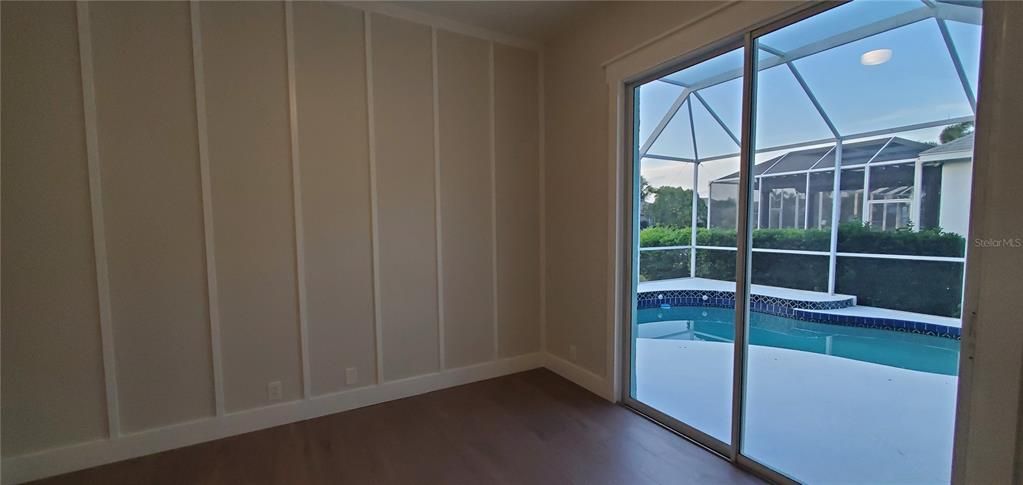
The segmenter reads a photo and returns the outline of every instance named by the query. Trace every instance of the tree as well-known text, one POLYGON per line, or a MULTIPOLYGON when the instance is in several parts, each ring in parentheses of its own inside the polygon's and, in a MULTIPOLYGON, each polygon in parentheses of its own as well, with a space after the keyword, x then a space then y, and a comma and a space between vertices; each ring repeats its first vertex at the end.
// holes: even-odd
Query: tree
POLYGON ((974 121, 967 121, 965 122, 959 123, 947 126, 942 130, 939 136, 939 139, 942 144, 945 144, 974 132, 974 121))
POLYGON ((645 177, 641 176, 640 185, 640 201, 646 202, 654 193, 656 189, 649 184, 645 177))
MULTIPOLYGON (((649 189, 655 198, 644 206, 646 219, 651 225, 690 227, 691 223, 693 190, 679 187, 664 186, 649 189)), ((698 198, 697 221, 698 226, 702 227, 706 225, 707 212, 706 199, 698 198)))

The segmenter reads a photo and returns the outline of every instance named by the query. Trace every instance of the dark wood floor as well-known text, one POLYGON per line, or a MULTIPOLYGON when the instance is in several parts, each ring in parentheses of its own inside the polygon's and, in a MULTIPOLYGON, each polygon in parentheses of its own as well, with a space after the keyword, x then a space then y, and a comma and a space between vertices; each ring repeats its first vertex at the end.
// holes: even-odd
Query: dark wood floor
POLYGON ((39 483, 54 484, 401 484, 685 484, 761 483, 732 465, 620 406, 611 404, 546 370, 535 370, 228 438, 51 478, 39 483))

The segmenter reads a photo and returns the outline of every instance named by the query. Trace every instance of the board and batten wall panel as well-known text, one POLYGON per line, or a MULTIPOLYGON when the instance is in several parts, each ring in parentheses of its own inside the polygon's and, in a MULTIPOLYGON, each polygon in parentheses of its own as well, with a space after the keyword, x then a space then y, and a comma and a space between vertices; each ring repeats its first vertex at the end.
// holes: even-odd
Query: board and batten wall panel
POLYGON ((298 132, 300 159, 309 353, 313 395, 345 388, 345 368, 356 367, 360 380, 353 385, 371 384, 375 374, 373 280, 366 95, 365 48, 362 11, 336 4, 299 2, 294 5, 295 64, 298 132))
POLYGON ((214 415, 210 333, 205 264, 201 180, 197 139, 190 18, 188 3, 101 3, 90 5, 99 155, 102 185, 121 428, 128 432, 214 415))
POLYGON ((444 339, 446 367, 459 367, 485 361, 494 357, 493 268, 492 203, 491 176, 490 45, 487 41, 439 30, 437 37, 440 188, 444 339))
POLYGON ((108 433, 87 162, 75 5, 69 2, 39 3, 2 3, 0 14, 2 21, 2 182, 2 446, 5 457, 102 438, 108 433))
POLYGON ((225 404, 228 412, 268 404, 267 383, 281 381, 284 401, 301 398, 302 384, 295 262, 295 242, 289 124, 288 83, 284 15, 282 3, 209 3, 200 5, 205 79, 216 262, 221 329, 225 404))
POLYGON ((494 51, 495 74, 495 130, 497 225, 497 251, 499 318, 499 356, 504 357, 540 350, 540 267, 539 227, 540 221, 539 198, 538 71, 538 56, 536 52, 497 44, 494 51))
POLYGON ((377 218, 380 314, 383 379, 390 380, 437 371, 439 366, 434 175, 433 95, 431 33, 430 27, 375 14, 371 18, 373 101, 377 203, 377 218))
POLYGON ((139 3, 2 2, 2 12, 2 143, 2 259, 2 449, 5 480, 33 479, 169 446, 186 436, 222 436, 264 425, 263 419, 297 419, 307 413, 389 398, 395 388, 412 392, 537 364, 539 345, 537 250, 537 54, 380 13, 367 14, 357 6, 296 1, 288 17, 284 3, 139 3), (248 412, 270 404, 267 383, 281 380, 284 402, 324 395, 320 400, 248 412), (341 395, 348 388, 418 376, 426 377, 341 395), (299 311, 306 311, 307 349, 301 339, 299 311), (86 134, 96 132, 94 159, 87 148, 86 134), (348 367, 357 368, 358 382, 345 383, 348 367), (79 33, 92 47, 81 57, 79 33), (483 363, 471 371, 435 372, 483 363), (446 333, 438 321, 442 294, 446 333), (495 345, 499 356, 523 359, 494 362, 495 345))

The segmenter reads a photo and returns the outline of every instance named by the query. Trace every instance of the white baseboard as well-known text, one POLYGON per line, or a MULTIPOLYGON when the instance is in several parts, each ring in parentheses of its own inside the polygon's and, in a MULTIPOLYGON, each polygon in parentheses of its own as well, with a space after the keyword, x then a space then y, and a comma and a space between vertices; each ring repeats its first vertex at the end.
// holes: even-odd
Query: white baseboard
POLYGON ((545 354, 545 367, 565 378, 599 396, 612 402, 616 400, 613 394, 608 380, 578 365, 553 354, 549 352, 545 354))
POLYGON ((317 417, 487 379, 541 367, 547 362, 546 354, 538 352, 439 372, 263 407, 122 435, 113 439, 104 439, 7 458, 2 461, 2 484, 16 484, 222 438, 317 417))

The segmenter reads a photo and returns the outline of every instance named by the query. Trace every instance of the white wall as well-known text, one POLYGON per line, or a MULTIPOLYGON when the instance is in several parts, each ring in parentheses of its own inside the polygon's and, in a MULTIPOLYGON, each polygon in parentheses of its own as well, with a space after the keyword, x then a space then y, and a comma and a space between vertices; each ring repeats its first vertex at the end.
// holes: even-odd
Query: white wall
POLYGON ((538 51, 520 42, 512 45, 435 28, 411 14, 400 18, 332 3, 134 3, 2 3, 3 203, 2 451, 5 482, 38 477, 540 365, 538 51), (283 405, 271 406, 266 385, 280 381, 283 405), (357 369, 357 381, 346 382, 347 368, 357 369))
POLYGON ((607 150, 609 138, 606 81, 602 63, 714 6, 712 2, 615 2, 587 13, 545 46, 544 58, 545 120, 546 249, 547 347, 549 353, 570 361, 570 347, 576 347, 576 364, 601 377, 606 376, 608 360, 606 326, 609 316, 605 305, 608 283, 608 198, 607 150))
POLYGON ((618 57, 617 68, 632 69, 639 65, 646 69, 733 34, 761 20, 781 14, 799 4, 791 2, 756 2, 727 4, 720 2, 610 2, 578 19, 575 24, 545 46, 545 181, 548 204, 545 218, 547 273, 547 352, 571 362, 570 347, 577 348, 575 363, 596 378, 607 378, 612 358, 608 322, 613 316, 605 303, 612 297, 611 253, 615 235, 613 208, 617 205, 614 172, 608 165, 608 148, 617 136, 610 120, 606 63, 618 57), (669 53, 657 51, 656 46, 638 49, 668 34, 681 38, 669 53))
POLYGON ((66 443, 87 441, 103 437, 107 431, 106 407, 89 186, 74 4, 3 4, 0 13, 2 37, 2 143, 2 288, 2 336, 2 448, 5 453, 22 453, 66 443), (33 22, 38 17, 47 17, 48 22, 33 22))
POLYGON ((941 169, 941 192, 939 202, 939 226, 945 231, 963 235, 967 234, 970 214, 970 197, 972 181, 972 162, 965 161, 943 163, 941 169))
MULTIPOLYGON (((547 217, 545 221, 547 270, 547 340, 552 362, 573 380, 615 400, 616 338, 613 303, 617 295, 615 285, 620 216, 620 167, 614 166, 620 93, 606 84, 650 69, 800 6, 793 2, 738 2, 729 4, 719 3, 609 4, 576 23, 545 49, 547 217), (570 346, 576 346, 578 358, 571 364, 570 346)), ((974 174, 965 317, 964 362, 959 383, 963 388, 957 425, 957 445, 954 475, 956 483, 1016 483, 1023 474, 1023 327, 1019 317, 1020 275, 1023 271, 1023 246, 977 247, 976 239, 1023 240, 1018 188, 1023 186, 1023 165, 1017 163, 1021 140, 1013 129, 1023 110, 1016 88, 1023 82, 1020 65, 1023 4, 1012 2, 985 3, 984 30, 976 159, 974 174)))
MULTIPOLYGON (((545 338, 554 357, 548 364, 593 389, 609 382, 615 335, 609 331, 616 193, 606 154, 614 136, 604 62, 630 51, 616 66, 653 65, 688 51, 638 47, 653 39, 674 36, 691 50, 792 8, 793 3, 642 2, 610 3, 588 12, 546 46, 541 67, 534 51, 497 43, 488 54, 488 112, 448 95, 449 86, 398 92, 388 75, 400 72, 421 80, 448 79, 482 99, 481 44, 438 29, 435 67, 432 31, 414 23, 372 15, 369 36, 362 12, 335 4, 295 4, 291 50, 282 5, 205 5, 193 16, 184 4, 90 5, 91 74, 83 84, 76 9, 73 3, 2 3, 2 259, 2 388, 4 481, 33 478, 305 418, 537 365, 531 357, 545 338), (469 288, 462 276, 496 297, 497 317, 471 328, 486 304, 452 310, 452 287, 469 288), (493 132, 489 146, 453 146, 450 135, 474 119, 473 133, 493 132), (288 404, 266 406, 267 379, 282 380, 288 404), (247 77, 257 45, 268 65, 247 77), (358 367, 360 380, 352 387, 344 381, 344 367, 358 367), (549 301, 544 334, 536 324, 541 301, 549 301), (91 165, 85 135, 96 129, 96 148, 91 165), (397 99, 409 102, 408 122, 395 114, 397 99), (438 372, 448 359, 477 365, 438 372), (398 124, 410 131, 411 148, 383 146, 405 141, 398 124), (124 30, 117 20, 128 19, 148 29, 124 30), (411 182, 393 175, 403 168, 419 174, 411 182), (88 109, 91 97, 81 89, 94 83, 96 109, 88 109), (486 147, 494 150, 483 163, 470 164, 486 147), (408 311, 407 302, 425 305, 425 314, 408 311), (478 61, 455 62, 446 49, 478 61), (562 365, 576 346, 575 365, 562 365), (493 360, 494 334, 499 357, 528 357, 493 360), (406 261, 413 279, 400 279, 406 261)), ((1010 482, 1017 459, 1022 337, 1015 295, 1023 268, 1019 250, 971 248, 972 329, 977 333, 963 381, 973 384, 959 424, 974 445, 961 455, 956 472, 978 483, 1010 482)), ((973 233, 994 238, 1018 237, 1017 190, 1023 178, 1012 157, 1022 150, 1007 121, 1020 117, 1019 97, 1004 88, 1020 84, 1019 43, 1004 39, 1023 18, 1021 5, 995 2, 987 7, 977 154, 990 161, 975 179, 973 233)))

